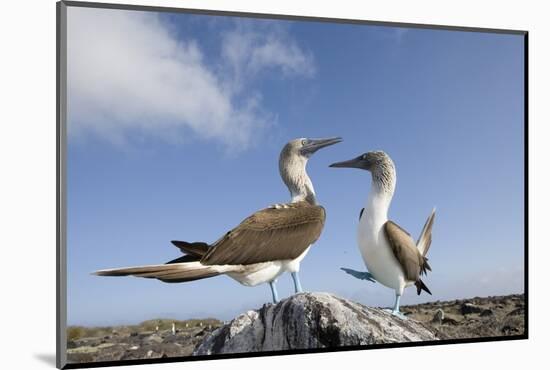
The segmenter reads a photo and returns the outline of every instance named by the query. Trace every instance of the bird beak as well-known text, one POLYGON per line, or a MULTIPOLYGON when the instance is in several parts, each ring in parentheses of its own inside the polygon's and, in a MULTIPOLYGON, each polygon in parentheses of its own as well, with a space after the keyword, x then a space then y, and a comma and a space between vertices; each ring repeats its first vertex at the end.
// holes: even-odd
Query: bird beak
POLYGON ((363 160, 362 162, 361 157, 360 157, 349 160, 340 162, 333 163, 328 167, 337 168, 358 168, 363 169, 364 165, 363 160))
POLYGON ((307 156, 311 155, 320 149, 331 145, 336 144, 342 141, 342 137, 331 137, 333 138, 314 139, 310 139, 308 143, 301 148, 302 154, 307 156))

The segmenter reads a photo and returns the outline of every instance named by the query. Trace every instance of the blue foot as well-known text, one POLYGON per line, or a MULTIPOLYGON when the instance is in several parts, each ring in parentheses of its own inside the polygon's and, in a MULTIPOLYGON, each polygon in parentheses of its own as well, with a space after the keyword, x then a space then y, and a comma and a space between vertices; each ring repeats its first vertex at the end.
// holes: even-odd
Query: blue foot
POLYGON ((272 294, 273 303, 277 303, 279 299, 278 294, 276 287, 276 281, 274 280, 269 282, 272 294))
POLYGON ((298 272, 292 272, 291 275, 294 281, 295 293, 298 293, 303 292, 302 288, 298 274, 298 272))
POLYGON ((383 310, 391 314, 404 320, 406 320, 408 319, 406 315, 399 311, 398 311, 391 309, 385 309, 383 310))
POLYGON ((351 269, 346 268, 342 268, 340 269, 358 279, 371 281, 371 282, 375 283, 376 281, 373 276, 373 275, 368 272, 362 272, 351 269))
POLYGON ((396 294, 394 306, 392 309, 386 309, 385 311, 389 312, 393 315, 402 319, 405 319, 406 321, 407 317, 404 314, 400 312, 399 308, 400 304, 400 300, 401 296, 400 294, 396 294))

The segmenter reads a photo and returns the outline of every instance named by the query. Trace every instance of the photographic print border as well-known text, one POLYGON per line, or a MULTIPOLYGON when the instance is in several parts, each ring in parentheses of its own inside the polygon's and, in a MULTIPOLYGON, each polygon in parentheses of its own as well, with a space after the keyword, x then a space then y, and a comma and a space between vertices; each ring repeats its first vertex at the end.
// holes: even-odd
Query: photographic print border
POLYGON ((56 211, 56 232, 57 236, 56 263, 56 366, 64 369, 163 363, 271 356, 313 353, 351 351, 375 349, 489 342, 528 339, 529 328, 528 267, 529 197, 528 134, 528 31, 409 23, 362 20, 321 17, 210 10, 136 5, 70 1, 61 1, 56 4, 56 36, 57 40, 56 83, 56 117, 57 123, 56 152, 56 211), (287 20, 401 27, 457 31, 522 35, 524 39, 524 160, 524 270, 525 330, 521 335, 414 342, 380 344, 364 346, 348 346, 336 348, 316 349, 298 349, 292 350, 198 356, 175 357, 155 359, 145 359, 80 363, 67 363, 67 286, 66 233, 67 217, 66 200, 67 188, 66 184, 67 112, 67 7, 78 7, 196 14, 219 16, 231 16, 287 20))

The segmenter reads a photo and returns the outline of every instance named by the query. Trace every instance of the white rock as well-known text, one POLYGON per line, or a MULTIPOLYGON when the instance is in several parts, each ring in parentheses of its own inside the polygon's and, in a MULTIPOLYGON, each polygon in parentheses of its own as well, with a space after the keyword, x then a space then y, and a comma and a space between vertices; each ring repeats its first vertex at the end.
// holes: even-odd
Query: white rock
POLYGON ((275 304, 265 304, 261 309, 244 313, 205 337, 201 344, 197 346, 193 354, 198 355, 225 353, 240 353, 245 352, 346 346, 433 340, 437 339, 433 333, 422 324, 411 319, 401 319, 383 310, 369 307, 326 293, 300 293, 275 304))

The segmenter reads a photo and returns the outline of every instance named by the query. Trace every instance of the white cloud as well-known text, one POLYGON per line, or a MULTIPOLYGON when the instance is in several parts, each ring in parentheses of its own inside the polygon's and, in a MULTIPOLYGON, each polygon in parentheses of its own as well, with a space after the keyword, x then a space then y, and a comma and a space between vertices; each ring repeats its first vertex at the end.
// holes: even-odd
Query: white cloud
POLYGON ((265 29, 255 31, 250 28, 244 30, 237 25, 223 37, 220 49, 219 63, 206 63, 199 44, 190 37, 178 39, 156 14, 143 12, 69 7, 68 16, 68 87, 69 133, 77 135, 91 131, 111 141, 125 141, 133 133, 158 136, 170 140, 190 136, 220 141, 230 148, 246 148, 254 135, 262 131, 272 123, 272 115, 262 107, 261 93, 245 88, 264 70, 275 71, 283 76, 294 75, 311 76, 314 72, 312 57, 303 52, 296 42, 283 32, 265 29), (209 65, 222 66, 215 69, 209 65))
POLYGON ((227 64, 233 77, 233 88, 241 89, 243 80, 255 76, 263 70, 278 69, 286 76, 292 76, 301 75, 311 77, 316 73, 312 55, 305 53, 281 28, 273 28, 268 32, 264 29, 252 30, 238 23, 236 29, 223 35, 222 55, 227 64))

